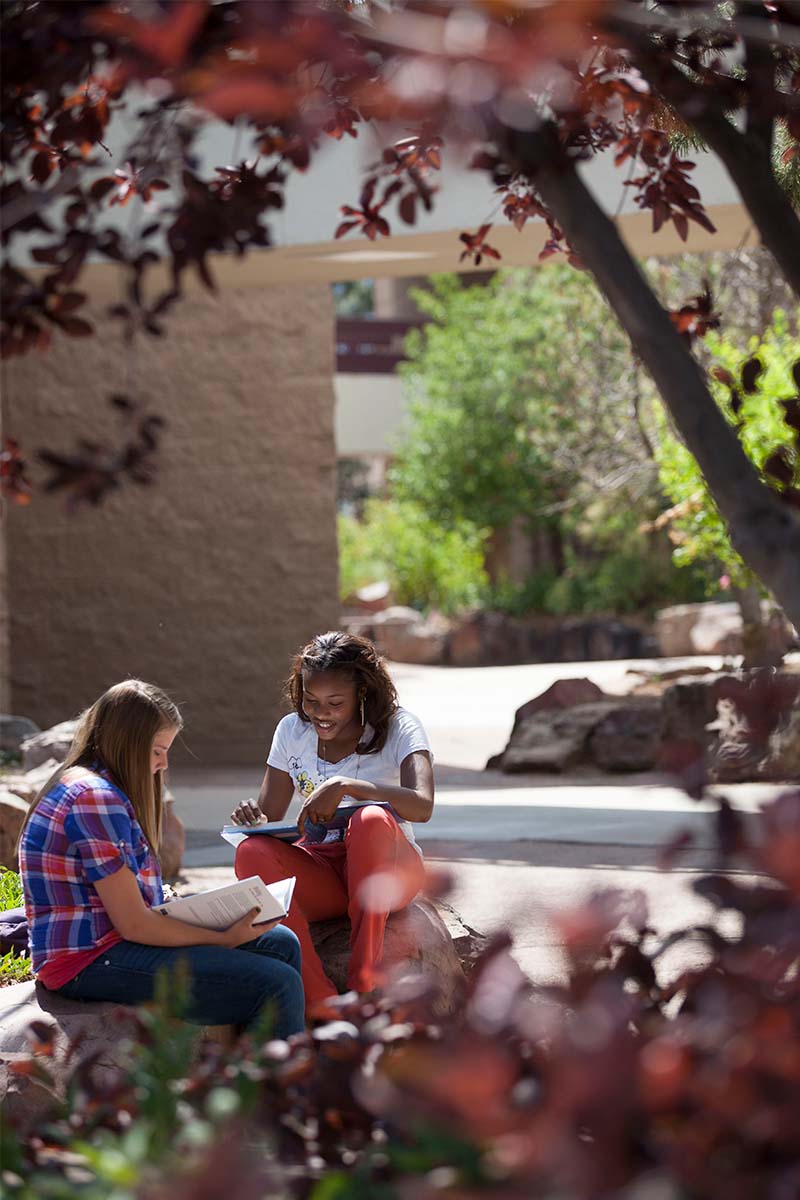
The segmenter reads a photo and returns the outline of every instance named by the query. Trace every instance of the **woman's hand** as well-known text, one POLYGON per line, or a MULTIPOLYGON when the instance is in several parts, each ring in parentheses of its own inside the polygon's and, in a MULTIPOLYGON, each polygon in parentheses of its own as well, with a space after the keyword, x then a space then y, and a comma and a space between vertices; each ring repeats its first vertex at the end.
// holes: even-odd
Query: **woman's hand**
POLYGON ((279 919, 253 924, 260 910, 256 906, 226 930, 221 933, 222 945, 230 947, 236 947, 253 940, 279 923, 279 919))
POLYGON ((258 804, 251 798, 246 801, 241 803, 237 807, 231 814, 231 819, 234 824, 246 826, 261 825, 259 824, 267 823, 268 819, 261 810, 258 804))
POLYGON ((322 783, 308 796, 303 805, 298 816, 297 823, 300 834, 304 835, 307 821, 318 824, 327 822, 332 818, 352 781, 344 777, 334 776, 322 783))

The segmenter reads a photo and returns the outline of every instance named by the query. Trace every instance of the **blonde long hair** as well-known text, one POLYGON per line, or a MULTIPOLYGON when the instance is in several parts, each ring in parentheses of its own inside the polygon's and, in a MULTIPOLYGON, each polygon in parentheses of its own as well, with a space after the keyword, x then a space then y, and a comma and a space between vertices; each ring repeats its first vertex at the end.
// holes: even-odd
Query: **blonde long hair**
POLYGON ((111 687, 82 714, 66 758, 32 803, 25 824, 39 803, 71 766, 102 769, 130 800, 138 820, 153 851, 157 853, 161 837, 163 812, 163 784, 161 771, 153 775, 151 768, 151 752, 156 735, 167 728, 181 730, 183 722, 179 709, 165 693, 155 686, 136 679, 128 679, 111 687))

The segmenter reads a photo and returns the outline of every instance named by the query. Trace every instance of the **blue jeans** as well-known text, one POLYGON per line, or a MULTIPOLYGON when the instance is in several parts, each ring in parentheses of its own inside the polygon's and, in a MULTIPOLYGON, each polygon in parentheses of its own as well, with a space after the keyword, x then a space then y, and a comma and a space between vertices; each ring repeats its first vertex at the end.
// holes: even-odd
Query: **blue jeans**
POLYGON ((181 964, 188 974, 188 998, 180 1016, 191 1022, 210 1025, 232 1024, 245 1029, 255 1023, 266 1004, 272 1007, 273 1019, 270 1029, 272 1037, 285 1038, 304 1029, 304 995, 300 972, 301 952, 297 936, 284 926, 279 924, 257 938, 237 948, 202 945, 179 947, 158 947, 123 941, 111 947, 59 989, 57 993, 70 999, 135 1005, 153 1000, 157 973, 173 971, 181 964))

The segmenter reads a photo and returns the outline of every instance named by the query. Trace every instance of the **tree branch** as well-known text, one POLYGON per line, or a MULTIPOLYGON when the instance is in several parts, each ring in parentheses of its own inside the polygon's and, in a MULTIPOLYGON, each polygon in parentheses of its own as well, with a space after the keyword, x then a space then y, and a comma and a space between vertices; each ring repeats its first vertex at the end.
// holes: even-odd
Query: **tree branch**
MULTIPOLYGON (((774 93, 776 78, 776 64, 771 45, 750 37, 745 42, 745 69, 748 86, 747 102, 745 108, 745 136, 753 142, 761 142, 764 151, 771 162, 774 131, 774 114, 769 103, 763 103, 774 93)), ((754 21, 761 20, 769 24, 769 18, 762 0, 742 0, 740 12, 754 21)))
MULTIPOLYGON (((726 116, 720 100, 708 86, 697 85, 658 48, 640 46, 634 52, 634 62, 655 92, 676 110, 689 126, 693 128, 722 161, 758 231, 762 242, 772 255, 795 294, 800 298, 800 219, 791 201, 776 180, 771 159, 772 118, 748 108, 751 131, 741 134, 726 116)), ((757 57, 768 50, 762 46, 756 53, 757 57)))
POLYGON ((31 190, 4 205, 0 210, 0 232, 6 234, 18 224, 39 213, 46 208, 54 201, 62 197, 80 182, 79 172, 71 165, 65 172, 61 174, 54 185, 46 190, 36 191, 31 190))

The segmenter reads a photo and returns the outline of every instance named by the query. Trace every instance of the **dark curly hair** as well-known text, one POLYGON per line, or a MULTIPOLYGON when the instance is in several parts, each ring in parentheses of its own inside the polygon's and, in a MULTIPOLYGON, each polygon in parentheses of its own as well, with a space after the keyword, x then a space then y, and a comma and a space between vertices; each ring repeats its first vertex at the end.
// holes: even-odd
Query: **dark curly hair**
POLYGON ((329 631, 314 638, 293 658, 291 673, 286 684, 287 696, 300 719, 308 723, 309 719, 303 710, 303 669, 312 672, 337 671, 355 683, 359 692, 363 690, 365 719, 372 728, 373 734, 369 742, 357 745, 356 749, 359 754, 378 753, 384 746, 388 736, 390 721, 398 706, 396 691, 385 662, 369 639, 340 631, 329 631))

